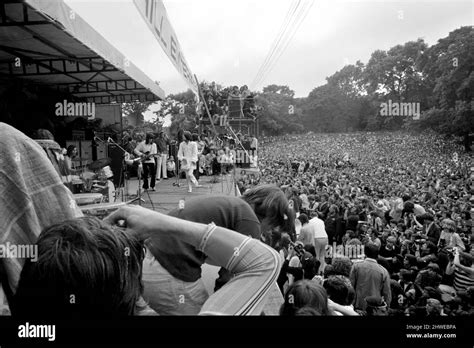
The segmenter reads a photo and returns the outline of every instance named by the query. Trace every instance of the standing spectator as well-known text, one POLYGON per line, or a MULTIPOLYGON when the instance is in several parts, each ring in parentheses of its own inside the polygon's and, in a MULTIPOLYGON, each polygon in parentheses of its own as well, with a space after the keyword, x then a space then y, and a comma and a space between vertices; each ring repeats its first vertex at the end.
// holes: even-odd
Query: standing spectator
POLYGON ((367 243, 365 246, 365 252, 366 258, 362 261, 354 264, 350 276, 351 282, 356 292, 355 307, 357 309, 365 310, 367 306, 365 299, 370 296, 381 296, 387 304, 391 302, 390 277, 388 271, 383 267, 377 263, 379 251, 378 247, 372 243, 367 243))
POLYGON ((325 229, 328 236, 328 241, 329 245, 332 245, 334 240, 336 239, 337 222, 338 214, 338 207, 335 205, 331 205, 329 209, 328 214, 325 220, 325 229))
POLYGON ((326 265, 325 260, 326 252, 326 248, 328 244, 328 236, 325 229, 324 221, 320 219, 316 216, 310 220, 308 225, 310 226, 313 232, 314 236, 314 242, 316 253, 316 258, 320 263, 320 273, 324 272, 324 269, 326 265))
POLYGON ((306 214, 305 215, 304 213, 299 215, 297 219, 301 222, 301 230, 299 234, 297 239, 302 242, 303 242, 303 245, 311 245, 315 246, 314 227, 309 225, 309 220, 306 214))

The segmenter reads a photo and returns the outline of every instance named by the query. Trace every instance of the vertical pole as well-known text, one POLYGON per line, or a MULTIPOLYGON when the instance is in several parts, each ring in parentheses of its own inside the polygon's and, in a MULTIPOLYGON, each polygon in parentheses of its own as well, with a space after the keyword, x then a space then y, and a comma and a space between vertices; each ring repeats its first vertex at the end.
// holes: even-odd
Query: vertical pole
POLYGON ((207 113, 211 123, 215 136, 217 136, 217 132, 211 115, 208 108, 207 103, 202 92, 200 87, 199 82, 196 75, 194 75, 198 88, 199 95, 203 102, 207 113))

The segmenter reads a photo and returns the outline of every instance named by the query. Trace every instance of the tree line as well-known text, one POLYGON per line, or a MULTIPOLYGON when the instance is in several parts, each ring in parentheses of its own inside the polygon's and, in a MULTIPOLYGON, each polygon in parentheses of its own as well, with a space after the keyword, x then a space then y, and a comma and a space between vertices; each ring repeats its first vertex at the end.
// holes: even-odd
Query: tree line
MULTIPOLYGON (((295 92, 288 86, 270 85, 255 93, 256 114, 261 132, 268 135, 307 132, 346 132, 408 129, 421 131, 425 129, 431 129, 446 134, 465 136, 474 132, 473 98, 474 84, 474 29, 470 27, 462 27, 453 31, 430 47, 421 39, 397 45, 387 50, 375 50, 366 64, 360 61, 347 65, 327 78, 325 84, 315 88, 304 98, 295 98, 295 92), (408 104, 419 107, 420 113, 419 117, 397 113, 387 114, 381 113, 382 106, 395 105, 407 106, 408 104)), ((171 128, 195 128, 199 121, 196 111, 197 101, 193 93, 189 91, 168 96, 156 114, 158 123, 167 115, 171 115, 172 121, 171 128)), ((208 83, 203 82, 201 88, 208 83)))

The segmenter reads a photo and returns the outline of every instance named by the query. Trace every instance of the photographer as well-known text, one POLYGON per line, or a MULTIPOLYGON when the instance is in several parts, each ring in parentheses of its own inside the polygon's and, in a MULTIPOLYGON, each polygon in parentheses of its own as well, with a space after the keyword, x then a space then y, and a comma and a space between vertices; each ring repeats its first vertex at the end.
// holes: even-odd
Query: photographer
POLYGON ((320 265, 313 255, 309 252, 311 245, 304 245, 300 240, 295 243, 290 243, 288 250, 288 254, 284 262, 277 282, 281 291, 284 295, 287 281, 289 286, 298 281, 304 279, 312 279, 318 271, 320 265))
POLYGON ((420 257, 417 258, 418 264, 425 264, 427 265, 432 262, 435 263, 439 262, 438 261, 437 252, 437 246, 431 241, 422 239, 423 243, 421 247, 421 253, 420 257))

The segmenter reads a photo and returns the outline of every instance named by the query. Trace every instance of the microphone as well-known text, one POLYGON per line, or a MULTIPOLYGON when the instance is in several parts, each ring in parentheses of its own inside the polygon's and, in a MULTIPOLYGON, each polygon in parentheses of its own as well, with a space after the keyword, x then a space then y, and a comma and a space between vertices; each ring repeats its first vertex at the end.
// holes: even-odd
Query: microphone
POLYGON ((114 141, 109 137, 108 136, 107 142, 110 143, 114 141))

